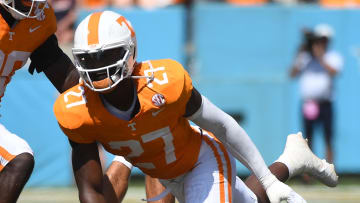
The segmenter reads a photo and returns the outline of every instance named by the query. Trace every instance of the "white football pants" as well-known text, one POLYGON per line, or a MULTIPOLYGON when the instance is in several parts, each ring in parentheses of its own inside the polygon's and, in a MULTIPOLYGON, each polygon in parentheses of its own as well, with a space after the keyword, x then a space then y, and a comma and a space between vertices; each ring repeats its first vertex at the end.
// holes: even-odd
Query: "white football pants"
POLYGON ((0 124, 0 171, 13 159, 18 155, 22 153, 29 153, 33 156, 33 152, 32 150, 26 141, 14 134, 8 131, 4 126, 0 124))
POLYGON ((170 191, 177 199, 181 203, 256 203, 257 199, 255 195, 244 183, 241 179, 236 176, 236 165, 235 160, 220 142, 216 142, 212 137, 203 132, 203 140, 197 162, 192 170, 185 174, 173 179, 160 179, 160 181, 165 187, 170 189, 170 191))

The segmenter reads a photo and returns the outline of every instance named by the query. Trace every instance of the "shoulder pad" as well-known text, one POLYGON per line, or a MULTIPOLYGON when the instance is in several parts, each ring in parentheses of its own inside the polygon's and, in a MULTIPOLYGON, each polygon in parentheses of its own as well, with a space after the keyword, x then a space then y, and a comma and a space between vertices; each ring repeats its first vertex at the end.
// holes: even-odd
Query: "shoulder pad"
POLYGON ((79 128, 83 125, 84 121, 84 120, 81 113, 81 106, 86 103, 84 102, 86 101, 83 95, 83 87, 79 85, 78 85, 71 88, 59 96, 55 102, 54 106, 54 110, 55 116, 60 126, 67 129, 71 129, 70 130, 79 128))
POLYGON ((157 92, 162 94, 165 97, 168 104, 170 103, 177 102, 183 99, 187 100, 190 98, 192 89, 192 80, 187 72, 180 63, 174 60, 170 59, 164 59, 160 60, 156 60, 146 61, 141 64, 140 67, 135 69, 140 72, 135 73, 135 74, 151 76, 153 73, 154 79, 145 85, 150 88, 157 92))
POLYGON ((88 114, 86 106, 86 100, 84 94, 84 90, 81 85, 77 85, 60 95, 56 101, 54 105, 54 112, 59 125, 64 133, 66 134, 69 139, 77 143, 92 143, 96 141, 90 129, 88 129, 86 124, 89 124, 87 117, 88 114))
POLYGON ((47 27, 48 36, 49 35, 53 34, 56 32, 57 28, 57 23, 55 14, 53 9, 49 3, 47 3, 43 11, 36 19, 36 21, 38 21, 43 24, 43 25, 47 27))

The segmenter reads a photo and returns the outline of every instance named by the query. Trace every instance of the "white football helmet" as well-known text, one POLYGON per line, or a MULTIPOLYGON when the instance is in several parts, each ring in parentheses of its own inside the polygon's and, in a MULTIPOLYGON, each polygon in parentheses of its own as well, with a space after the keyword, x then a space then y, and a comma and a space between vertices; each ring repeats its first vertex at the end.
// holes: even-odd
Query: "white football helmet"
POLYGON ((76 67, 79 72, 81 77, 86 85, 91 89, 95 91, 105 91, 114 87, 125 78, 130 77, 134 68, 134 62, 136 61, 137 49, 136 35, 129 21, 124 17, 112 11, 105 11, 91 14, 88 16, 80 23, 75 32, 74 41, 74 47, 72 50, 76 67), (98 88, 93 85, 93 82, 104 80, 109 78, 107 87, 98 88), (128 63, 132 56, 132 64, 128 63))
POLYGON ((45 7, 46 4, 46 0, 0 0, 1 5, 12 15, 15 19, 20 20, 27 18, 37 18, 42 12, 45 7))

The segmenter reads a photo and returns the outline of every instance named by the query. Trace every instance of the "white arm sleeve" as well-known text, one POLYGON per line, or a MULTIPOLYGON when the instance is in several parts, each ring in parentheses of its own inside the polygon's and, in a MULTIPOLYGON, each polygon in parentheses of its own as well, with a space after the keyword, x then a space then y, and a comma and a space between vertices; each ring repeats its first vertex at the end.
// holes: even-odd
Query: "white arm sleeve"
POLYGON ((267 176, 271 174, 263 159, 261 155, 252 141, 244 130, 231 116, 224 112, 209 101, 206 97, 202 96, 202 102, 201 106, 198 111, 188 118, 190 120, 205 130, 212 132, 226 147, 234 157, 247 167, 258 179, 262 184, 267 176))

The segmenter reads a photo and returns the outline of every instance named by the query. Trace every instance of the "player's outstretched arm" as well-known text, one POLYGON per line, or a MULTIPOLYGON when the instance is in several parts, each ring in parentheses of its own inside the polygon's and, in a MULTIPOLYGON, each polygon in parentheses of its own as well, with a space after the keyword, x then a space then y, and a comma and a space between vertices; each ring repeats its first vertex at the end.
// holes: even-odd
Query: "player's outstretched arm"
POLYGON ((69 57, 62 51, 58 44, 57 37, 53 34, 40 46, 30 55, 31 63, 29 69, 29 71, 32 75, 35 70, 38 72, 44 72, 46 76, 58 91, 61 93, 79 83, 79 74, 76 69, 69 57))
MULTIPOLYGON (((153 178, 147 175, 146 175, 145 179, 146 189, 146 193, 147 199, 150 199, 155 197, 162 193, 165 189, 165 187, 161 184, 157 178, 153 178)), ((157 201, 153 201, 152 203, 175 203, 175 197, 170 193, 163 198, 157 201)))
POLYGON ((258 179, 265 190, 271 202, 276 203, 286 199, 289 202, 306 202, 288 186, 277 179, 270 171, 267 167, 261 155, 247 134, 232 117, 221 110, 209 101, 206 97, 202 96, 194 89, 191 97, 187 105, 187 109, 193 106, 199 106, 201 100, 201 106, 190 116, 188 118, 200 127, 211 132, 223 143, 233 156, 247 167, 258 179))
MULTIPOLYGON (((104 187, 104 195, 109 198, 116 199, 116 202, 121 202, 126 194, 128 187, 128 182, 131 174, 132 164, 120 156, 116 156, 109 167, 106 172, 106 178, 108 178, 110 184, 104 187)), ((145 179, 146 189, 146 196, 148 200, 155 197, 162 193, 165 189, 159 181, 159 180, 155 178, 151 178, 150 176, 146 175, 145 179)), ((175 203, 175 199, 173 195, 169 194, 160 200, 156 201, 152 201, 152 203, 175 203)))
POLYGON ((64 53, 57 59, 57 61, 50 65, 48 69, 44 70, 45 75, 58 91, 61 93, 65 92, 68 89, 78 84, 79 82, 79 74, 69 57, 64 53))
POLYGON ((104 185, 104 194, 107 199, 111 199, 115 202, 121 202, 123 199, 127 191, 129 178, 130 178, 132 165, 128 162, 122 157, 120 156, 116 156, 115 158, 107 169, 105 178, 107 178, 108 179, 110 184, 104 185), (118 159, 121 158, 121 160, 118 159))
POLYGON ((108 181, 103 179, 103 174, 99 156, 98 147, 96 143, 86 144, 80 144, 70 141, 72 148, 72 162, 74 175, 78 189, 79 193, 79 198, 80 202, 85 203, 103 203, 107 202, 103 194, 103 182, 108 181))

